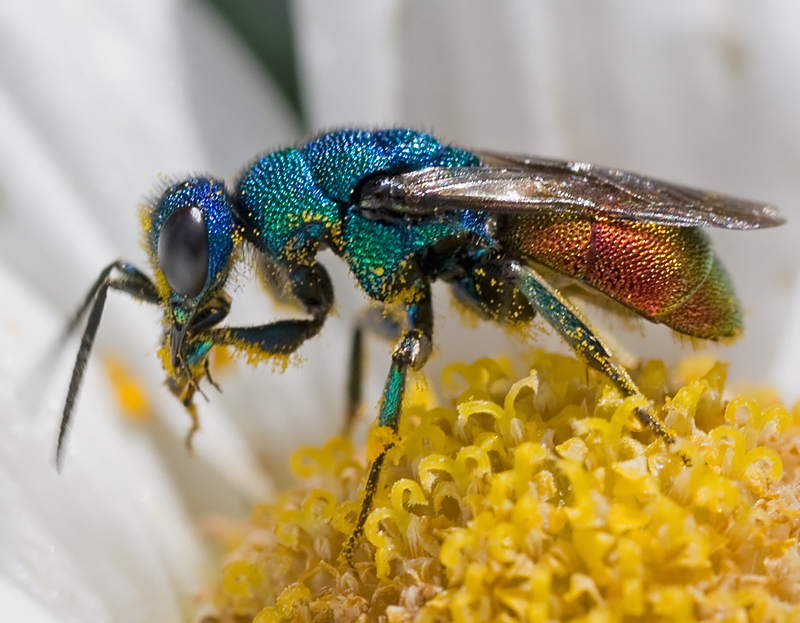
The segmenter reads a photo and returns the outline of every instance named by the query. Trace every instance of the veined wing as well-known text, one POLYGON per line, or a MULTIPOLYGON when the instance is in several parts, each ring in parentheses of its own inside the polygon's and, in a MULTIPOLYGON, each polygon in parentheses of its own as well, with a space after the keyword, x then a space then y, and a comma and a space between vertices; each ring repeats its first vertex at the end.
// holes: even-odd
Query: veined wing
POLYGON ((485 167, 437 167, 377 177, 366 181, 361 190, 359 207, 377 217, 420 217, 450 210, 468 210, 505 213, 558 213, 596 218, 627 220, 678 227, 716 227, 732 229, 749 229, 779 225, 784 222, 773 206, 681 186, 618 170, 582 163, 484 153, 477 153, 485 167))

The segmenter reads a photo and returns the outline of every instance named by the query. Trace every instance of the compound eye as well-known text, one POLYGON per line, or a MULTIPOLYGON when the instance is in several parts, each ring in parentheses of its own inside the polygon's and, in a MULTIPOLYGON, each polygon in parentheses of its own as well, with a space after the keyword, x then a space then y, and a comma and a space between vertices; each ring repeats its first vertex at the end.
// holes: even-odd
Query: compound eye
POLYGON ((157 253, 159 265, 169 286, 177 293, 190 298, 199 295, 205 285, 208 272, 209 253, 207 228, 201 210, 196 207, 184 206, 176 210, 166 219, 161 228, 158 243, 157 253))

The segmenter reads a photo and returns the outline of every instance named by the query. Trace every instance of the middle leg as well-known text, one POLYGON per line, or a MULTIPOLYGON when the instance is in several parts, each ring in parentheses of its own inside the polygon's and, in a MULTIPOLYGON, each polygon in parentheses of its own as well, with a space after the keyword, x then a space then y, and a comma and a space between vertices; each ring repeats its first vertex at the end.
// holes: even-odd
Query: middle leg
MULTIPOLYGON (((393 433, 397 433, 405 389, 408 368, 420 369, 430 355, 432 347, 433 317, 430 287, 426 281, 416 288, 418 295, 416 301, 406 305, 406 316, 408 328, 399 340, 392 354, 392 361, 381 399, 377 425, 389 427, 393 433)), ((370 465, 362 505, 353 531, 343 547, 341 557, 350 565, 354 548, 363 533, 365 524, 372 507, 383 465, 387 454, 393 444, 389 442, 370 465)))
POLYGON ((369 334, 373 334, 387 341, 398 341, 402 333, 402 319, 396 315, 388 314, 383 309, 373 306, 367 308, 359 317, 353 330, 347 382, 345 420, 342 427, 342 436, 349 437, 354 423, 359 417, 363 407, 364 344, 364 338, 369 334))

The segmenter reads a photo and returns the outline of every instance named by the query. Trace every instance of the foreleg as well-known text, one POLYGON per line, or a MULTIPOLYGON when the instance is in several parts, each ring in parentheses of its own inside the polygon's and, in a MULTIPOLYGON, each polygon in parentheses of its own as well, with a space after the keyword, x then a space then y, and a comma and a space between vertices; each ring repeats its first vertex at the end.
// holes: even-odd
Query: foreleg
POLYGON ((81 386, 87 363, 99 326, 109 288, 122 291, 141 301, 152 304, 159 304, 159 297, 155 286, 147 276, 131 265, 121 261, 115 261, 102 270, 80 307, 69 322, 56 347, 56 352, 60 351, 70 335, 74 332, 84 316, 88 311, 88 320, 83 334, 74 365, 60 425, 56 451, 56 467, 60 471, 63 461, 64 443, 71 421, 77 396, 81 386))
POLYGON ((333 304, 334 296, 332 284, 327 272, 321 264, 295 267, 289 275, 291 292, 310 315, 309 319, 298 319, 282 320, 263 325, 248 327, 222 327, 210 331, 212 343, 219 345, 229 345, 241 350, 263 356, 286 355, 293 353, 308 339, 316 335, 320 330, 333 304))

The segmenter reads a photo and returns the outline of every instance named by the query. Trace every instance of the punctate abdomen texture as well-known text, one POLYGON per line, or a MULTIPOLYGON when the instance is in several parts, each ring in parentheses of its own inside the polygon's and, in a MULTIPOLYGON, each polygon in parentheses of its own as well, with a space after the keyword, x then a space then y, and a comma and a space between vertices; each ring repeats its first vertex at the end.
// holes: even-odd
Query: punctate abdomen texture
POLYGON ((613 221, 561 215, 528 215, 509 218, 505 247, 508 252, 539 263, 580 280, 630 308, 647 319, 664 324, 681 333, 705 339, 719 339, 736 336, 742 326, 742 315, 728 276, 713 251, 705 234, 697 228, 668 227, 631 221, 613 221))

